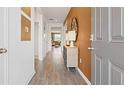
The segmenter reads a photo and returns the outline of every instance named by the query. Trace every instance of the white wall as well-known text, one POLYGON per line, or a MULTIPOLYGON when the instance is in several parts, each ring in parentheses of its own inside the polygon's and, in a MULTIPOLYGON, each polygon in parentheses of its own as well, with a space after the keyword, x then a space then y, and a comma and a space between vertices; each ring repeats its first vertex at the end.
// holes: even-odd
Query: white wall
POLYGON ((34 47, 35 45, 35 56, 39 56, 38 60, 39 58, 39 60, 43 60, 46 55, 46 32, 44 28, 45 26, 45 21, 46 21, 43 13, 41 9, 39 8, 35 8, 35 19, 34 19, 36 24, 37 22, 39 25, 40 26, 35 26, 35 32, 34 30, 35 36, 35 42, 36 40, 34 47))
POLYGON ((35 59, 38 59, 39 57, 39 37, 38 39, 39 32, 39 22, 34 22, 34 32, 35 30, 34 35, 34 51, 35 59))
MULTIPOLYGON (((32 22, 31 38, 31 41, 21 41, 21 13, 20 15, 21 11, 20 8, 9 8, 9 84, 28 84, 28 83, 31 79, 35 72, 34 69, 34 39, 33 41, 34 37, 33 24, 32 22)), ((33 11, 32 12, 33 14, 33 11)))
MULTIPOLYGON (((44 23, 44 27, 42 39, 43 44, 42 42, 43 50, 43 58, 45 58, 47 53, 47 34, 46 27, 47 29, 46 25, 46 21, 44 21, 43 25, 44 23)), ((44 19, 45 19, 45 18, 44 17, 44 19)))
POLYGON ((67 44, 66 43, 66 36, 65 36, 67 29, 67 21, 64 25, 63 30, 63 45, 67 44))
POLYGON ((42 21, 43 19, 42 24, 42 51, 43 49, 42 53, 43 59, 46 57, 47 51, 46 52, 47 46, 46 47, 47 43, 47 37, 46 24, 46 19, 44 15, 42 15, 42 21))

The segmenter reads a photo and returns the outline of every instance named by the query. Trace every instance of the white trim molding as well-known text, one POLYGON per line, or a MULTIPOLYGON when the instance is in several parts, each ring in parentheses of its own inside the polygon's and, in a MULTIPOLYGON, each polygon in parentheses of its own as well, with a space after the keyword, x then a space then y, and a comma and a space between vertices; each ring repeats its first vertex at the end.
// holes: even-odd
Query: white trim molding
POLYGON ((29 79, 28 77, 24 85, 29 85, 29 84, 31 81, 36 72, 35 73, 35 69, 29 76, 29 79))
POLYGON ((82 77, 88 85, 91 85, 91 83, 81 70, 78 68, 77 69, 77 70, 82 77))

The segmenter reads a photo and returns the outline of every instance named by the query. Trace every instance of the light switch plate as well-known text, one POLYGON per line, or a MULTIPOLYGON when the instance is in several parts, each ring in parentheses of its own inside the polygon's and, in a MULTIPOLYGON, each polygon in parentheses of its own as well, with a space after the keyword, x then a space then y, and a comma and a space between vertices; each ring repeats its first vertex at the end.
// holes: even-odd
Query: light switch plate
POLYGON ((80 63, 82 63, 82 59, 80 57, 80 63))

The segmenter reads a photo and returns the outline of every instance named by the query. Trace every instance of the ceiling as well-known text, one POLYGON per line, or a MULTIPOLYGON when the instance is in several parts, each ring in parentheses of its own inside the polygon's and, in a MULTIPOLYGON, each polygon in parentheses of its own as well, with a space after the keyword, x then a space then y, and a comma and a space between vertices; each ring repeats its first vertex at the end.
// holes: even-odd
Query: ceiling
POLYGON ((59 23, 63 23, 64 22, 66 17, 70 10, 70 7, 43 7, 41 8, 48 22, 53 23, 57 23, 55 22, 59 23))

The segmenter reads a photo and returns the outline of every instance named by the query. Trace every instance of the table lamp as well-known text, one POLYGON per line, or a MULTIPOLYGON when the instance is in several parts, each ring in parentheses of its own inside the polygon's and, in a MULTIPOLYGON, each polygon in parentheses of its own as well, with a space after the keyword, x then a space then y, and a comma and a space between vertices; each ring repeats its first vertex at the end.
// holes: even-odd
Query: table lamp
POLYGON ((68 33, 65 34, 66 45, 69 46, 69 40, 68 33))
POLYGON ((75 45, 74 44, 76 40, 76 31, 68 31, 68 39, 70 42, 70 47, 74 47, 75 45))

